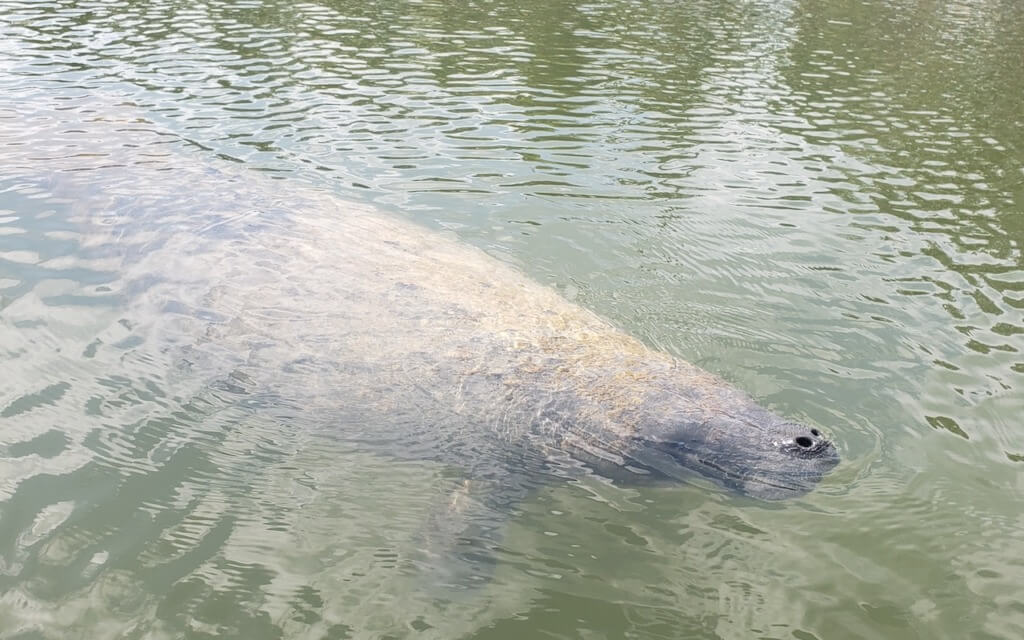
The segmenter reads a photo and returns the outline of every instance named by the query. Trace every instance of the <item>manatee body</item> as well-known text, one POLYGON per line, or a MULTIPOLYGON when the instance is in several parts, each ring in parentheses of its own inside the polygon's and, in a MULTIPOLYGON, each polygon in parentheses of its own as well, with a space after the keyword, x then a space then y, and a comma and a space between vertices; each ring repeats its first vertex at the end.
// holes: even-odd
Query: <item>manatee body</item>
POLYGON ((182 351, 192 374, 211 382, 230 376, 284 419, 300 414, 349 439, 390 455, 439 460, 464 468, 468 477, 491 479, 506 492, 553 457, 567 455, 613 472, 616 478, 687 480, 696 472, 740 493, 767 500, 805 494, 839 461, 835 448, 816 428, 798 424, 762 408, 747 395, 697 367, 655 350, 484 252, 418 225, 305 190, 248 178, 198 175, 182 191, 160 186, 168 175, 145 176, 152 201, 145 203, 153 237, 124 266, 127 278, 140 283, 137 316, 149 319, 149 341, 182 351))

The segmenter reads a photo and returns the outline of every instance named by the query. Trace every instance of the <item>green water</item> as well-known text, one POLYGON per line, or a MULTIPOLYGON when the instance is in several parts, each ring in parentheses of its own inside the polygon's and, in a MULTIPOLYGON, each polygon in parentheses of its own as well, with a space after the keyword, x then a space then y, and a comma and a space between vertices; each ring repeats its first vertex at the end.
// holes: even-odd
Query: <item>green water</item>
POLYGON ((1015 638, 1024 637, 1024 355, 1024 5, 1014 0, 939 3, 890 1, 602 2, 21 2, 0 3, 0 638, 1015 638), (146 341, 118 312, 136 294, 119 266, 160 245, 170 230, 133 220, 165 208, 194 221, 248 211, 215 188, 225 172, 288 205, 291 189, 311 189, 420 221, 487 250, 657 347, 714 371, 777 411, 828 430, 844 460, 814 494, 767 508, 698 484, 667 489, 624 487, 593 476, 546 487, 518 507, 506 526, 492 581, 459 600, 440 595, 400 569, 429 511, 453 489, 451 474, 436 465, 379 459, 259 410, 239 409, 223 389, 204 389, 159 359, 139 360, 146 341), (123 167, 156 164, 182 197, 155 197, 123 167))

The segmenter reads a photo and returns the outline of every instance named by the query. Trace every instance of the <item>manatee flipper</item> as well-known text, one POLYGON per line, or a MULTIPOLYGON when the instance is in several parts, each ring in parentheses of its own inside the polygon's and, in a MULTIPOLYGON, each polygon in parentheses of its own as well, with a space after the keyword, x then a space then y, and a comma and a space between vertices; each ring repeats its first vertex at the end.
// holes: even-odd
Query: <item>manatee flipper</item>
POLYGON ((438 503, 430 509, 428 516, 415 540, 416 549, 417 579, 429 586, 454 591, 472 588, 486 583, 493 573, 496 561, 493 555, 495 546, 500 540, 501 516, 491 511, 472 494, 474 484, 479 485, 478 481, 464 479, 448 494, 439 497, 438 503))
POLYGON ((515 515, 517 505, 527 498, 534 488, 525 474, 493 469, 487 476, 461 476, 452 483, 449 490, 439 495, 414 540, 413 556, 417 581, 431 588, 446 591, 453 597, 484 586, 493 579, 496 567, 504 554, 502 543, 506 522, 515 515))

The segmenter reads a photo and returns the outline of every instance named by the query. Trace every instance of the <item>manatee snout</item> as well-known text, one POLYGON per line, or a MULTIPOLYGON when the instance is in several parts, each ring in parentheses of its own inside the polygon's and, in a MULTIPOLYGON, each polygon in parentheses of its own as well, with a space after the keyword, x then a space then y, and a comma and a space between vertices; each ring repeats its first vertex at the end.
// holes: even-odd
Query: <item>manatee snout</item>
POLYGON ((840 459, 837 448, 818 428, 790 422, 772 420, 767 424, 760 425, 764 430, 755 429, 751 431, 749 462, 745 463, 737 459, 733 472, 725 480, 744 494, 766 500, 776 500, 799 496, 811 491, 825 475, 837 465, 840 459), (758 454, 760 447, 766 448, 758 454))
POLYGON ((792 433, 784 433, 775 442, 780 450, 795 457, 808 459, 819 458, 838 458, 838 454, 832 442, 825 437, 823 433, 816 428, 790 423, 792 433))
POLYGON ((746 399, 727 411, 721 410, 701 414, 690 411, 674 412, 673 417, 647 426, 633 450, 633 459, 670 477, 684 479, 687 472, 695 471, 726 487, 751 497, 766 500, 777 500, 795 497, 808 493, 838 464, 840 458, 836 447, 819 428, 786 420, 746 399))

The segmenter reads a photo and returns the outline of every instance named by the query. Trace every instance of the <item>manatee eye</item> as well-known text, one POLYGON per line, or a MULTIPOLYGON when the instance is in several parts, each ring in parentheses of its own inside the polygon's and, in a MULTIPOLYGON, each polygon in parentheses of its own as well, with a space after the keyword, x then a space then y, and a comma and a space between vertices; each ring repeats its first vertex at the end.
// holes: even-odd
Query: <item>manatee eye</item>
POLYGON ((811 430, 811 434, 817 437, 817 436, 821 436, 821 434, 817 429, 813 428, 811 430))
MULTIPOLYGON (((795 443, 802 448, 809 448, 813 445, 813 441, 808 437, 804 436, 800 436, 795 439, 795 443)), ((815 431, 811 430, 814 435, 819 435, 815 431)))

